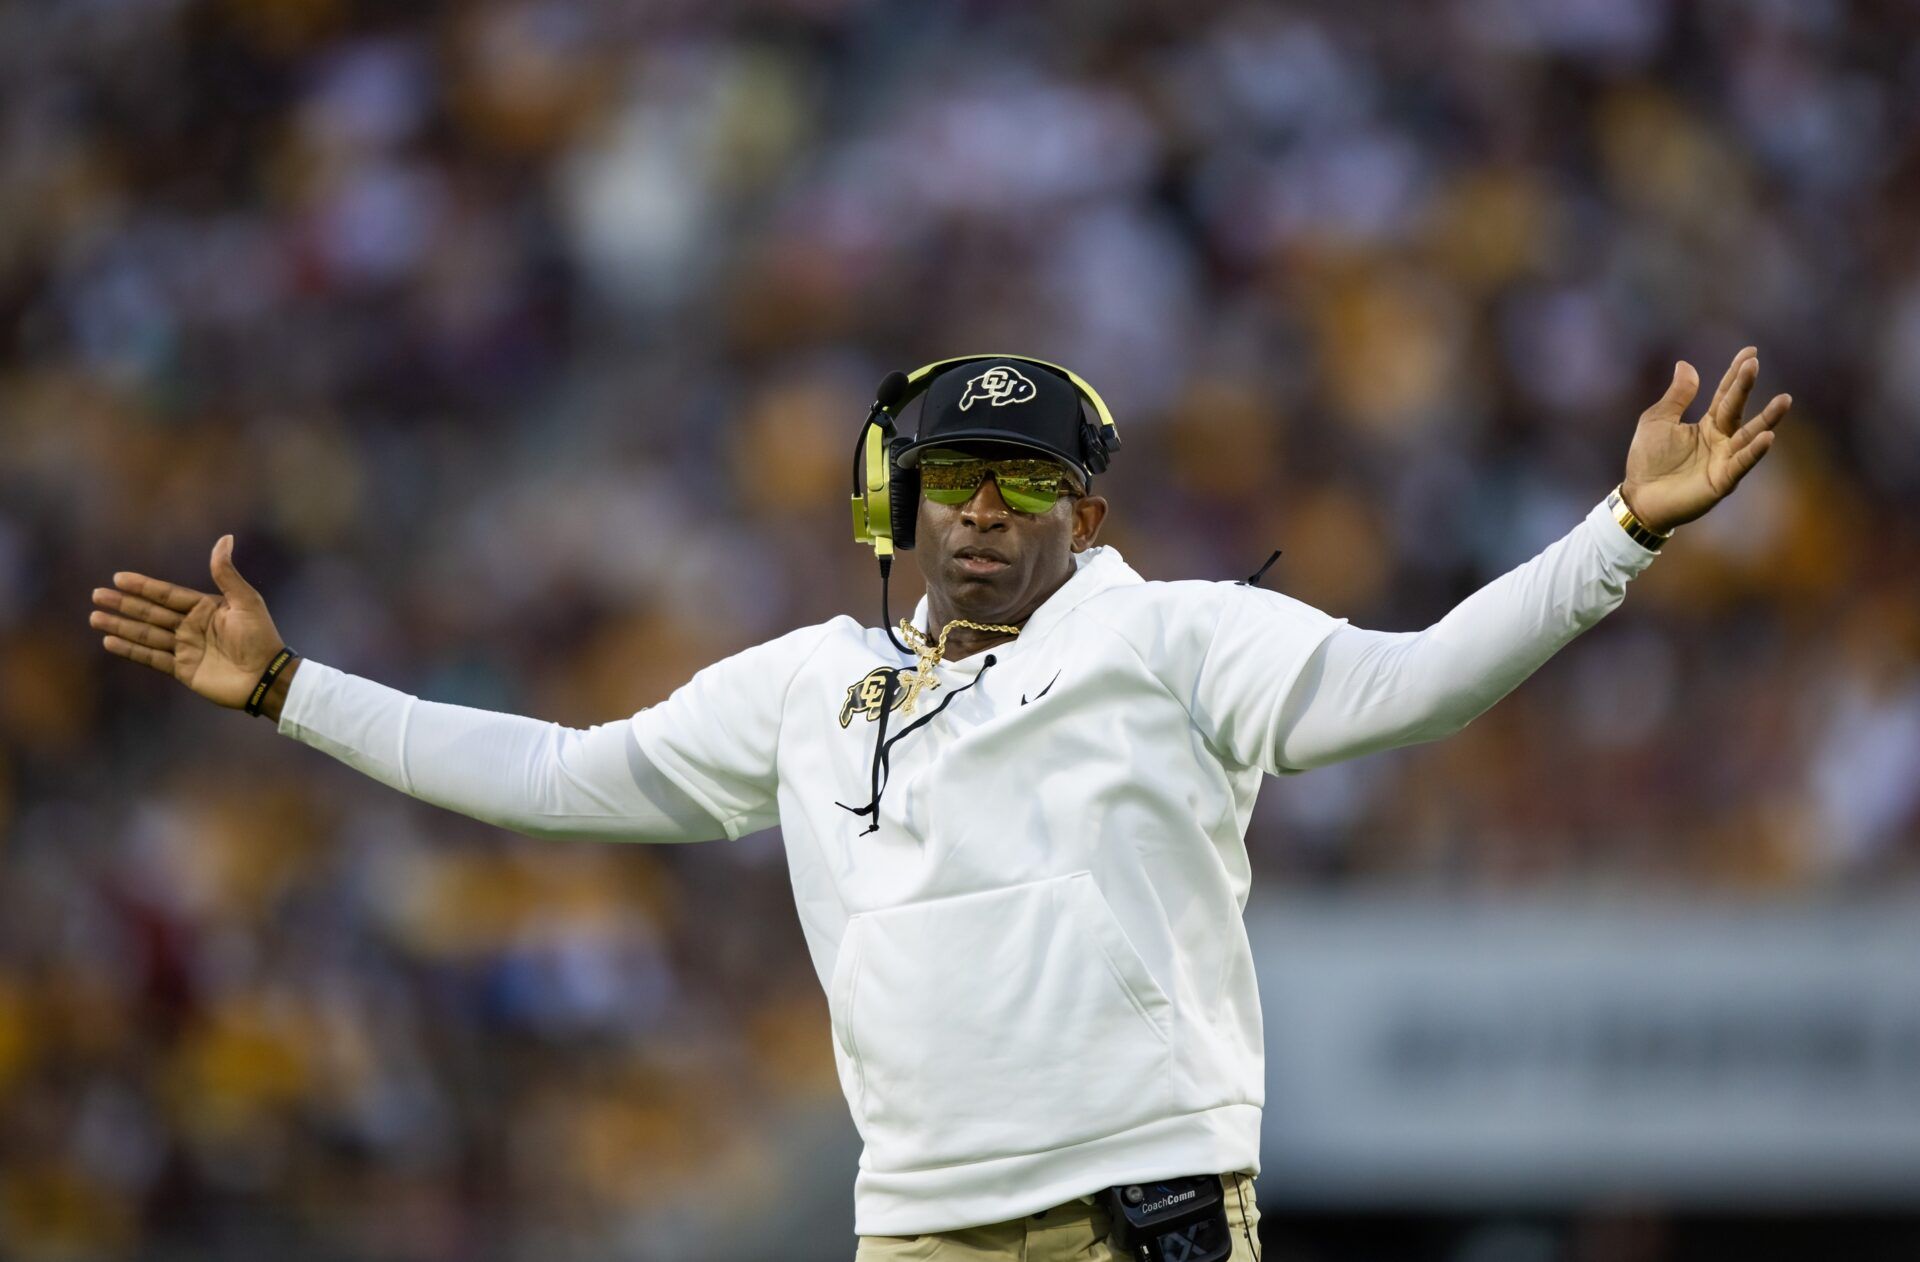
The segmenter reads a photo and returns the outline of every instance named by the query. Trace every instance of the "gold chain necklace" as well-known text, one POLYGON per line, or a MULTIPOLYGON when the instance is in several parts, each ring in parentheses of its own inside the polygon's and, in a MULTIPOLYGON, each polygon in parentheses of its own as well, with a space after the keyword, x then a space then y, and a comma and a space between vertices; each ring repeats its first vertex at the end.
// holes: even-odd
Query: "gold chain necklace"
POLYGON ((917 656, 916 666, 903 682, 905 694, 899 708, 903 714, 911 714, 918 696, 924 690, 938 689, 939 684, 933 673, 936 665, 941 661, 949 633, 956 627, 1018 635, 1021 628, 1002 624, 983 624, 963 619, 952 620, 944 626, 936 642, 930 642, 927 636, 906 619, 901 619, 900 630, 903 639, 917 656))

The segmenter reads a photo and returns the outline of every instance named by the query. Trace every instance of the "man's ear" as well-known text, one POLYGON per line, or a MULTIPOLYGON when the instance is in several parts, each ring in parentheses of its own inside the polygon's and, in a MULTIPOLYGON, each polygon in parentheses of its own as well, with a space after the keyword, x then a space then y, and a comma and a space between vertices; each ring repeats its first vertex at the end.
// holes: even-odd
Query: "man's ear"
POLYGON ((1107 512, 1108 503, 1102 496, 1087 495, 1073 501, 1071 550, 1076 553, 1081 552, 1094 545, 1107 512))

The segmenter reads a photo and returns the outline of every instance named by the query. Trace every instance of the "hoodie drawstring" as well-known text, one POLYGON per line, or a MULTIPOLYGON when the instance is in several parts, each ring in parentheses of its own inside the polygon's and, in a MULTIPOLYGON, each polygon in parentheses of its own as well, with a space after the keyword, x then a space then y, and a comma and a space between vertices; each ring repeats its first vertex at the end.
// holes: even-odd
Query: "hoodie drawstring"
POLYGON ((1253 587, 1259 586, 1261 580, 1271 566, 1283 555, 1281 550, 1276 549, 1262 566, 1253 574, 1246 579, 1238 581, 1236 585, 1243 585, 1253 587))
POLYGON ((872 797, 867 805, 858 808, 836 801, 836 805, 856 815, 871 815, 871 823, 860 835, 866 835, 878 830, 879 808, 890 766, 891 748, 897 743, 935 718, 956 698, 979 684, 996 661, 994 654, 988 654, 973 681, 947 694, 935 708, 910 724, 889 740, 887 733, 887 720, 897 682, 897 672, 889 672, 884 682, 878 730, 871 770, 872 797))

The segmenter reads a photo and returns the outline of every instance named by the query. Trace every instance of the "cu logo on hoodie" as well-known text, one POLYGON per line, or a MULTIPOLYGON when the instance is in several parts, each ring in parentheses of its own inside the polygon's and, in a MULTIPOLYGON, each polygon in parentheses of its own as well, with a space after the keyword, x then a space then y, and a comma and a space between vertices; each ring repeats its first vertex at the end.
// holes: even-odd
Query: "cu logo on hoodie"
POLYGON ((891 674, 896 676, 894 695, 890 709, 899 710, 909 692, 904 685, 904 677, 912 673, 908 669, 883 666, 875 669, 847 688, 847 696, 839 715, 840 727, 847 728, 855 714, 863 715, 871 722, 879 718, 885 695, 887 677, 891 674))
POLYGON ((1029 402, 1037 396, 1037 389, 1033 382, 1014 368, 1007 366, 996 366, 969 380, 959 403, 960 410, 968 411, 974 402, 985 401, 996 407, 1008 404, 1029 402))

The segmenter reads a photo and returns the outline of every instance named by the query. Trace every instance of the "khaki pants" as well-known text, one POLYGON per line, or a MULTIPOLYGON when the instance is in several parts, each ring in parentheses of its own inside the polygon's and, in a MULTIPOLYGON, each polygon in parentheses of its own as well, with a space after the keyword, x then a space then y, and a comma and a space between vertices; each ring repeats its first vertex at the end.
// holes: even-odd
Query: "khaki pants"
MULTIPOLYGON (((855 1262, 1119 1262, 1128 1260, 1110 1244, 1110 1214, 1102 1207, 1075 1200, 1038 1214, 991 1225, 915 1237, 860 1236, 855 1262)), ((1254 1262, 1257 1251, 1259 1211, 1255 1202, 1252 1177, 1242 1172, 1223 1178, 1228 1219, 1234 1242, 1231 1262, 1254 1262)))

